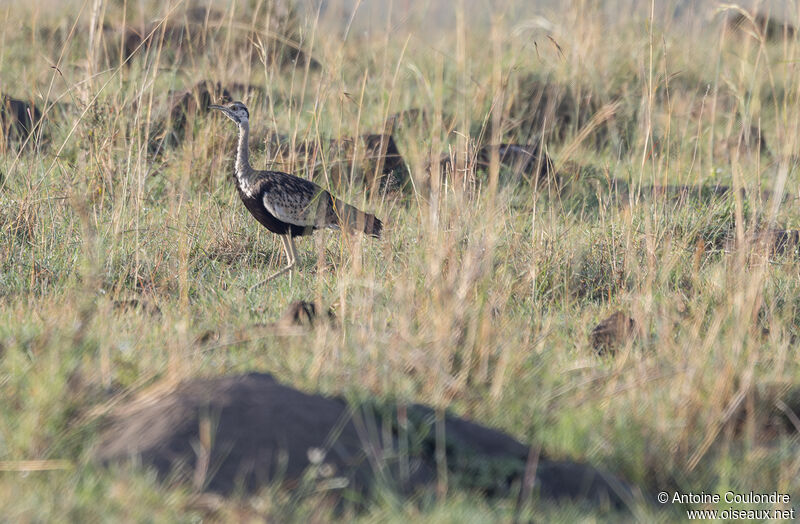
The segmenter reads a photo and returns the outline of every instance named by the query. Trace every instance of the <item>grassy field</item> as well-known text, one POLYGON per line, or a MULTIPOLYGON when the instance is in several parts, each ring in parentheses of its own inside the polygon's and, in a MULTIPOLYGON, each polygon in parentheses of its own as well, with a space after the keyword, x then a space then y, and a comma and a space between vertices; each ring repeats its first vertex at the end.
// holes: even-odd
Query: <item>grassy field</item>
MULTIPOLYGON (((210 511, 187 486, 158 483, 150 473, 134 468, 104 469, 90 460, 99 425, 116 401, 151 387, 192 377, 260 370, 298 388, 361 399, 399 399, 439 406, 534 443, 549 457, 582 459, 625 478, 644 491, 786 492, 800 501, 799 423, 785 392, 800 389, 800 266, 795 245, 777 253, 763 239, 767 230, 799 228, 797 151, 800 144, 800 41, 788 31, 772 39, 747 20, 737 32, 721 24, 727 13, 691 21, 643 8, 620 11, 577 0, 557 9, 456 5, 453 17, 431 20, 425 10, 400 6, 369 29, 337 13, 299 9, 295 17, 267 2, 219 2, 220 19, 190 22, 182 2, 12 1, 0 5, 0 93, 32 100, 47 116, 25 145, 1 143, 0 169, 0 521, 189 521, 214 519, 326 520, 334 516, 312 496, 300 501, 279 490, 220 502, 210 511), (334 180, 327 165, 314 170, 297 160, 275 166, 314 180, 385 222, 382 241, 326 231, 298 240, 298 270, 251 292, 248 288, 285 263, 280 240, 257 224, 241 204, 232 180, 235 126, 217 114, 192 119, 183 140, 155 155, 151 147, 170 92, 203 80, 258 85, 264 93, 246 95, 253 133, 271 131, 312 142, 383 131, 389 115, 416 107, 426 114, 394 133, 413 183, 402 192, 367 191, 356 175, 334 180), (544 143, 561 181, 507 182, 507 172, 493 161, 487 171, 443 178, 434 167, 443 151, 468 157, 476 143, 544 143), (253 326, 277 319, 291 300, 316 300, 334 309, 339 327, 320 326, 303 335, 277 336, 253 326), (594 325, 618 309, 633 317, 638 328, 612 355, 598 356, 588 339, 594 325), (123 29, 167 16, 190 28, 192 37, 179 46, 162 25, 152 26, 154 45, 138 47, 124 65, 123 29), (724 196, 693 189, 691 198, 675 199, 656 186, 729 186, 724 196), (558 112, 536 112, 553 99, 558 112)), ((485 522, 513 517, 513 500, 486 500, 456 489, 426 501, 376 502, 354 518, 375 521, 485 522)), ((541 502, 529 509, 536 521, 619 518, 682 519, 680 507, 636 507, 624 518, 584 507, 541 502)), ((250 163, 261 169, 275 156, 254 138, 250 163)))

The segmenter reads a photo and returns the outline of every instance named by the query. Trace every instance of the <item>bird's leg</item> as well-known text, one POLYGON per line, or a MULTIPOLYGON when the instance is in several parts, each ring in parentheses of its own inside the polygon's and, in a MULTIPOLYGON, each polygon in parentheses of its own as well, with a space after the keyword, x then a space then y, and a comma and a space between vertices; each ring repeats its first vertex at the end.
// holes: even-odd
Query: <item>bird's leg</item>
POLYGON ((289 268, 290 288, 292 285, 293 268, 296 262, 296 252, 295 247, 292 236, 290 232, 286 237, 288 238, 289 254, 290 259, 289 264, 289 268))
POLYGON ((265 279, 250 287, 248 291, 249 292, 272 280, 288 271, 289 271, 291 277, 291 271, 294 266, 295 260, 295 253, 294 246, 290 232, 289 234, 280 236, 282 241, 285 252, 287 256, 288 262, 287 266, 271 275, 265 279))

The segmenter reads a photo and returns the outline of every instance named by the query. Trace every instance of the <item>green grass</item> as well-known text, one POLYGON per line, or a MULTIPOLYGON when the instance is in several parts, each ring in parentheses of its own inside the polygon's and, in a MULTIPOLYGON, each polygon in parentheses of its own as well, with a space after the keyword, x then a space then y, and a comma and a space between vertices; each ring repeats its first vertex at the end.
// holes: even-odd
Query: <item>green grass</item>
MULTIPOLYGON (((609 20, 589 6, 544 10, 560 53, 540 28, 506 12, 472 25, 467 8, 426 43, 431 31, 419 11, 392 33, 344 34, 330 20, 301 16, 298 39, 323 66, 265 64, 245 59, 254 41, 231 32, 257 5, 229 9, 222 24, 205 30, 206 47, 179 57, 168 43, 135 56, 128 67, 118 67, 119 32, 98 33, 100 53, 87 53, 92 5, 41 1, 0 6, 0 89, 5 93, 73 104, 56 110, 45 126, 47 143, 3 150, 0 165, 0 459, 8 470, 32 460, 67 460, 67 470, 0 472, 0 506, 9 521, 193 521, 204 515, 217 519, 329 520, 336 516, 321 498, 298 500, 281 491, 202 504, 187 486, 158 483, 146 470, 98 468, 90 458, 103 408, 113 399, 164 381, 253 370, 269 371, 293 387, 358 398, 396 398, 442 406, 541 446, 548 456, 587 460, 649 491, 774 491, 800 496, 797 431, 772 434, 758 422, 771 406, 752 393, 776 385, 800 383, 797 347, 800 287, 798 258, 791 253, 773 257, 749 242, 731 250, 726 238, 747 237, 762 226, 799 227, 796 156, 800 134, 796 39, 764 43, 711 25, 694 31, 635 10, 609 20), (283 263, 280 241, 254 221, 240 203, 231 178, 234 127, 214 116, 198 118, 185 143, 153 159, 145 142, 165 104, 166 92, 205 78, 262 85, 270 99, 249 99, 253 132, 272 129, 307 141, 381 131, 386 115, 412 107, 425 108, 431 119, 395 136, 415 184, 405 195, 370 195, 358 183, 334 188, 338 196, 384 219, 386 235, 380 242, 327 231, 298 241, 298 270, 250 293, 246 290, 283 263), (619 100, 610 137, 576 141, 592 114, 546 146, 558 165, 586 165, 559 196, 543 188, 483 185, 478 195, 432 181, 425 165, 444 151, 463 151, 480 136, 488 142, 523 140, 516 112, 532 77, 570 87, 573 99, 591 92, 594 111, 619 100), (317 299, 334 307, 341 328, 323 327, 299 337, 252 336, 250 326, 275 319, 295 299, 317 299), (597 357, 586 339, 594 325, 618 308, 630 312, 643 334, 612 358, 597 357), (713 200, 690 199, 684 206, 637 190, 655 184, 722 184, 749 190, 713 200), (760 125, 771 154, 721 147, 744 123, 760 125), (756 194, 777 187, 789 196, 776 208, 756 194), (114 302, 134 298, 159 308, 119 309, 114 302), (454 116, 456 131, 447 135, 436 124, 445 114, 454 116), (609 190, 611 177, 630 185, 630 194, 609 190), (747 414, 737 430, 729 420, 747 414)), ((454 489, 443 498, 407 501, 378 500, 356 518, 372 521, 480 522, 513 518, 513 500, 488 501, 454 489)), ((94 23, 121 26, 124 4, 127 24, 165 13, 160 3, 109 2, 94 23)), ((535 520, 615 519, 583 506, 539 503, 529 510, 535 520)), ((266 166, 268 155, 253 142, 252 165, 266 166)), ((281 167, 307 175, 300 164, 281 167)), ((644 519, 642 506, 627 517, 644 519)), ((328 186, 324 168, 316 180, 328 186)))

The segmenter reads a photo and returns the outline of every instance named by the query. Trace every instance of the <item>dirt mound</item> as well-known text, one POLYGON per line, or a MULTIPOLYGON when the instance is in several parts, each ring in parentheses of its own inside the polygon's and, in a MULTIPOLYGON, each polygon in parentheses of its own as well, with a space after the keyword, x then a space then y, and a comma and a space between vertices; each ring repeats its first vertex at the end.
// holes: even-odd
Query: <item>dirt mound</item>
MULTIPOLYGON (((769 229, 765 229, 760 231, 756 231, 753 235, 746 238, 746 245, 751 245, 757 249, 764 249, 769 256, 780 256, 785 254, 798 255, 798 247, 800 244, 800 230, 769 229)), ((737 240, 733 234, 725 246, 727 250, 734 250, 737 246, 737 240)))
POLYGON ((613 97, 603 96, 588 89, 545 80, 534 74, 516 79, 516 91, 518 95, 510 102, 508 125, 509 131, 526 141, 534 137, 543 137, 546 143, 562 142, 587 128, 589 134, 587 138, 597 148, 612 145, 625 149, 630 147, 636 124, 635 110, 624 105, 617 107, 613 112, 596 122, 592 123, 593 118, 603 112, 603 108, 609 103, 625 98, 626 94, 622 92, 613 97))
MULTIPOLYGON (((716 201, 730 194, 731 190, 730 186, 722 185, 684 185, 642 185, 639 194, 644 198, 658 198, 665 199, 671 202, 676 202, 684 204, 690 201, 703 202, 707 203, 716 201)), ((744 190, 741 196, 745 196, 744 190)))
POLYGON ((311 327, 324 320, 330 321, 334 321, 335 317, 331 309, 325 309, 319 305, 313 302, 298 300, 289 305, 277 323, 286 326, 290 326, 311 327))
POLYGON ((223 104, 233 101, 230 91, 217 82, 204 80, 185 90, 171 93, 167 103, 168 111, 155 124, 154 138, 151 142, 151 151, 160 152, 166 146, 177 146, 193 128, 195 119, 200 115, 208 113, 210 104, 223 104))
MULTIPOLYGON (((280 384, 267 374, 252 373, 238 376, 188 380, 161 397, 139 399, 120 409, 102 435, 95 456, 104 463, 140 456, 141 463, 155 468, 162 477, 173 472, 194 482, 196 487, 226 494, 241 488, 249 492, 277 480, 290 489, 313 489, 321 483, 338 486, 336 492, 367 493, 380 484, 406 494, 436 482, 437 432, 443 438, 450 483, 490 495, 508 494, 523 481, 530 448, 505 434, 456 417, 442 416, 444 427, 436 426, 437 414, 428 407, 416 405, 393 407, 372 405, 350 406, 341 399, 308 394, 280 384)), ((611 503, 619 508, 630 491, 623 483, 583 463, 538 459, 534 490, 547 498, 581 498, 599 504, 611 503)))
MULTIPOLYGON (((224 16, 221 12, 208 7, 189 7, 185 11, 176 13, 163 21, 148 23, 132 24, 126 27, 122 35, 122 59, 129 62, 137 54, 146 54, 152 45, 157 47, 162 38, 166 47, 174 47, 174 52, 179 52, 184 49, 202 51, 205 47, 206 41, 204 33, 211 27, 219 25, 222 21, 224 16)), ((114 34, 118 29, 112 25, 108 24, 103 28, 108 39, 113 42, 120 39, 114 34)), ((113 59, 120 51, 112 50, 109 57, 113 59)))
POLYGON ((313 170, 324 168, 335 187, 348 185, 355 166, 355 173, 369 190, 403 190, 408 184, 408 168, 391 134, 364 134, 356 139, 352 138, 328 139, 304 141, 292 141, 291 137, 273 134, 265 139, 271 155, 290 172, 295 172, 297 164, 309 166, 313 170))
MULTIPOLYGON (((420 133, 424 136, 432 132, 434 128, 434 122, 437 120, 435 115, 423 108, 410 108, 390 115, 385 124, 385 129, 391 130, 392 133, 404 133, 410 131, 420 133)), ((437 131, 441 131, 446 135, 450 134, 455 128, 456 124, 456 120, 452 115, 444 113, 439 115, 440 125, 436 127, 437 131)))
MULTIPOLYGON (((623 205, 627 205, 631 196, 637 199, 662 199, 672 204, 682 205, 699 202, 707 204, 714 203, 733 196, 734 190, 731 186, 719 184, 686 184, 650 185, 646 184, 638 187, 638 189, 622 179, 613 178, 607 183, 607 188, 620 196, 618 201, 623 205)), ((768 202, 775 198, 772 191, 748 191, 744 188, 740 188, 739 195, 744 199, 760 199, 764 202, 768 202)), ((780 201, 784 201, 788 198, 784 195, 780 201)))
POLYGON ((22 142, 30 135, 37 123, 41 120, 42 116, 41 111, 30 102, 4 95, 0 95, 0 136, 4 137, 6 145, 12 142, 22 142))
POLYGON ((751 35, 758 36, 767 41, 774 41, 793 38, 796 29, 790 22, 759 13, 751 13, 747 16, 741 12, 727 17, 726 24, 728 28, 744 35, 751 35))
POLYGON ((775 439, 781 435, 792 434, 800 434, 800 386, 783 383, 764 383, 752 385, 744 391, 738 392, 734 398, 728 399, 725 405, 731 406, 724 420, 725 425, 731 427, 736 435, 742 435, 752 431, 757 440, 761 442, 768 442, 775 439))
POLYGON ((787 230, 773 229, 763 233, 760 239, 766 242, 770 249, 770 254, 781 255, 790 252, 796 255, 798 245, 800 245, 800 230, 787 230))
MULTIPOLYGON (((467 154, 457 152, 443 153, 439 159, 440 181, 448 180, 452 183, 472 189, 484 184, 491 166, 492 156, 496 153, 499 170, 498 181, 500 186, 515 185, 526 183, 532 186, 542 187, 551 182, 558 182, 553 162, 547 153, 542 151, 539 143, 525 144, 504 143, 484 145, 476 149, 471 148, 467 154)), ((430 176, 432 164, 428 164, 427 169, 430 176)))
POLYGON ((127 299, 118 299, 112 301, 112 308, 116 311, 123 313, 129 313, 133 311, 140 311, 147 314, 161 316, 162 312, 156 303, 152 299, 132 297, 127 299))
POLYGON ((743 157, 752 157, 759 154, 763 157, 770 157, 771 153, 761 129, 757 126, 753 125, 748 126, 738 125, 727 139, 717 141, 714 148, 715 156, 729 161, 733 158, 738 156, 743 157))
POLYGON ((492 155, 496 153, 502 171, 506 171, 506 175, 502 181, 506 183, 517 182, 524 180, 532 185, 538 182, 539 184, 546 183, 554 174, 554 165, 548 154, 542 151, 539 143, 523 145, 519 144, 505 144, 487 145, 479 149, 477 157, 479 166, 483 169, 489 170, 492 159, 492 155))
POLYGON ((213 56, 224 50, 243 57, 253 63, 264 62, 269 65, 303 64, 307 57, 312 67, 320 67, 317 61, 305 55, 302 49, 303 39, 300 16, 294 2, 286 1, 272 1, 261 5, 253 15, 258 24, 254 24, 252 19, 229 19, 225 13, 209 6, 191 4, 184 10, 178 10, 162 21, 134 23, 122 29, 109 25, 103 28, 108 42, 122 42, 122 49, 109 47, 107 57, 109 64, 115 64, 120 56, 125 63, 130 64, 137 56, 151 54, 158 50, 163 53, 166 60, 179 63, 199 59, 204 55, 213 56), (253 43, 264 43, 260 51, 253 43))
POLYGON ((636 335, 638 329, 636 321, 622 311, 616 311, 597 325, 592 331, 589 337, 590 343, 594 348, 598 355, 611 354, 615 353, 617 349, 625 344, 636 335))

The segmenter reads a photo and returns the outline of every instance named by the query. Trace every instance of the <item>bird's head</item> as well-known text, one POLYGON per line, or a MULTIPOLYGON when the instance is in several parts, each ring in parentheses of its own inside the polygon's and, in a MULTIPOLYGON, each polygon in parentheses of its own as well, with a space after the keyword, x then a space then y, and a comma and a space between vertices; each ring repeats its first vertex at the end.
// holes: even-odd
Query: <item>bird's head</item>
POLYGON ((248 123, 249 117, 249 112, 246 106, 241 101, 236 101, 226 106, 216 105, 208 105, 209 109, 218 109, 237 124, 248 123))

